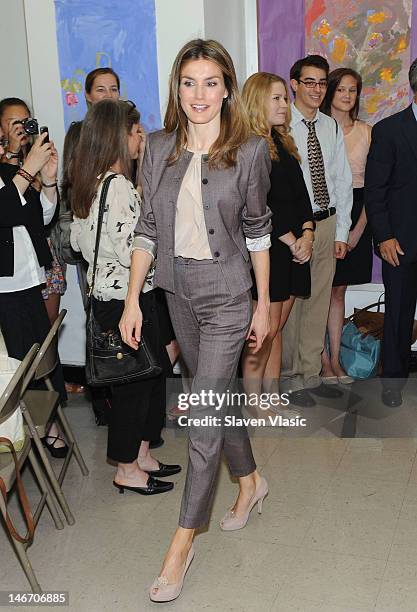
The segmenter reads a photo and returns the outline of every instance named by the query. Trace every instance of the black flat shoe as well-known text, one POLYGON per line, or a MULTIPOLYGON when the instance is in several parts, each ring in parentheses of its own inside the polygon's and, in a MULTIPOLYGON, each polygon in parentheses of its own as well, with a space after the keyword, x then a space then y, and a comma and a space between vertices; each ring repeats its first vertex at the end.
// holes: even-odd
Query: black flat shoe
POLYGON ((171 476, 180 472, 182 468, 180 465, 166 465, 158 461, 159 469, 157 470, 143 470, 148 474, 153 477, 158 477, 156 478, 171 476))
POLYGON ((397 390, 389 389, 383 389, 381 396, 382 401, 386 406, 391 407, 398 407, 402 405, 402 396, 401 391, 397 390))
POLYGON ((290 404, 295 405, 301 407, 313 407, 317 404, 314 399, 307 390, 301 389, 302 390, 293 391, 289 393, 289 398, 290 404))
POLYGON ((119 484, 113 481, 114 486, 119 489, 119 493, 122 494, 124 493, 125 489, 131 491, 138 493, 142 495, 152 495, 167 492, 173 489, 174 483, 164 481, 160 481, 156 479, 151 476, 149 476, 146 487, 135 487, 124 485, 119 484))
POLYGON ((334 386, 327 385, 322 383, 317 387, 308 389, 310 392, 319 397, 326 398, 338 398, 343 396, 343 392, 339 389, 334 386))
POLYGON ((150 441, 149 446, 150 449, 155 449, 160 447, 163 446, 164 442, 164 439, 161 437, 157 440, 150 441))
POLYGON ((65 442, 63 439, 58 436, 48 436, 42 439, 43 444, 48 450, 53 457, 61 459, 65 458, 68 453, 69 448, 67 444, 61 447, 55 447, 54 445, 57 440, 61 440, 65 442), (48 442, 47 438, 54 440, 52 443, 48 442))

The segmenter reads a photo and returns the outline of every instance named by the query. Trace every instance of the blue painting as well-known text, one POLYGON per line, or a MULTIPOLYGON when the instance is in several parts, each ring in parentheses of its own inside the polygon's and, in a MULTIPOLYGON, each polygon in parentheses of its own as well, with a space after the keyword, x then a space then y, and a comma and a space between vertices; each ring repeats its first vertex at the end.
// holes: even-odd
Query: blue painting
POLYGON ((133 100, 141 113, 141 120, 147 132, 155 130, 161 127, 158 82, 155 7, 155 0, 137 0, 133 1, 119 0, 55 0, 57 36, 65 124, 66 130, 72 121, 82 120, 87 110, 84 94, 84 84, 86 75, 92 70, 98 67, 111 67, 119 75, 121 83, 121 98, 133 100))

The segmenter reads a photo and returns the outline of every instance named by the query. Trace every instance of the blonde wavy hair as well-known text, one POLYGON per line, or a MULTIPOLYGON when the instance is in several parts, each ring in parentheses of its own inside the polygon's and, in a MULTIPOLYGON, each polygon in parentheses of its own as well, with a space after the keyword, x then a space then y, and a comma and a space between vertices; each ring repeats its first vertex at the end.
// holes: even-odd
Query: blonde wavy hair
MULTIPOLYGON (((285 80, 281 77, 272 73, 264 72, 259 72, 250 76, 245 83, 242 92, 242 97, 249 119, 251 130, 253 133, 262 137, 267 141, 271 159, 274 160, 279 160, 279 156, 272 136, 267 118, 267 112, 266 101, 271 92, 272 84, 277 82, 283 84, 288 98, 288 88, 285 80)), ((301 159, 296 144, 290 133, 291 111, 290 104, 288 104, 285 122, 283 125, 273 126, 272 130, 276 132, 286 151, 300 162, 301 159)))
POLYGON ((179 88, 182 67, 187 61, 202 59, 214 62, 222 72, 228 95, 224 100, 221 111, 221 124, 219 136, 210 148, 208 163, 211 168, 225 168, 235 166, 238 148, 247 141, 251 133, 248 119, 238 88, 233 62, 229 54, 221 44, 214 40, 195 39, 184 45, 177 55, 172 68, 169 84, 169 98, 164 121, 165 130, 169 133, 176 131, 176 149, 168 160, 169 164, 175 163, 179 158, 183 150, 187 145, 187 137, 188 119, 181 106, 179 95, 179 88))

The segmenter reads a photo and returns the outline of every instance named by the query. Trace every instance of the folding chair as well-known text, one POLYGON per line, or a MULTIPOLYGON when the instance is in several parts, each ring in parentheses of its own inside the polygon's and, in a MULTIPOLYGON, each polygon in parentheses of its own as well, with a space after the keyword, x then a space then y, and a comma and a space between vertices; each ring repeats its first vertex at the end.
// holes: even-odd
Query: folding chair
MULTIPOLYGON (((33 529, 35 529, 40 517, 43 508, 46 503, 57 529, 63 529, 64 526, 58 512, 52 492, 45 478, 32 448, 30 439, 27 435, 23 447, 16 455, 19 471, 17 475, 13 454, 8 453, 0 453, 0 477, 3 481, 5 486, 5 499, 0 495, 0 510, 6 524, 8 526, 7 496, 16 481, 20 487, 20 471, 28 458, 32 467, 42 493, 41 499, 33 516, 33 529)), ((38 350, 39 345, 35 344, 29 351, 19 366, 5 390, 0 398, 0 425, 14 414, 19 407, 24 377, 38 350)), ((21 541, 13 536, 8 530, 9 534, 17 556, 33 591, 41 593, 41 588, 38 582, 26 552, 26 548, 32 543, 31 532, 21 541)), ((26 507, 26 513, 30 513, 30 509, 26 507)))
POLYGON ((73 525, 75 521, 62 490, 61 486, 71 458, 74 454, 84 477, 89 473, 69 423, 61 406, 59 393, 55 391, 49 376, 58 363, 58 331, 67 311, 63 309, 56 320, 42 345, 27 374, 23 383, 21 403, 23 415, 31 437, 39 453, 42 462, 49 478, 53 490, 59 502, 68 524, 73 525), (69 449, 57 478, 41 441, 47 434, 51 425, 56 419, 65 434, 69 449), (29 382, 43 380, 48 390, 36 390, 28 389, 29 382))

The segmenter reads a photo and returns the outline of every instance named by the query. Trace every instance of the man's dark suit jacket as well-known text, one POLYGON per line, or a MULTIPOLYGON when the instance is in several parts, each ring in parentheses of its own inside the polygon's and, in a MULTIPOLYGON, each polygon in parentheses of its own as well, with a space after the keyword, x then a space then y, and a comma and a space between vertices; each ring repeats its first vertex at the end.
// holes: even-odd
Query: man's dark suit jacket
POLYGON ((367 160, 365 178, 365 204, 367 216, 372 230, 375 244, 395 237, 406 254, 400 259, 404 263, 417 262, 417 122, 411 105, 403 111, 382 120, 373 127, 371 145, 367 160))

